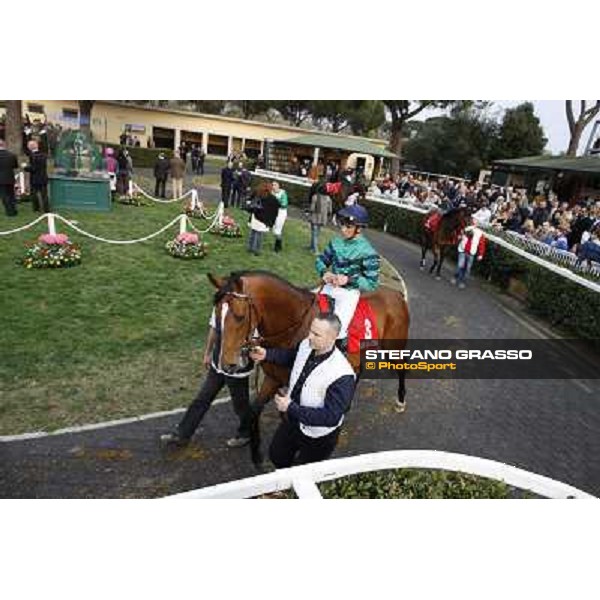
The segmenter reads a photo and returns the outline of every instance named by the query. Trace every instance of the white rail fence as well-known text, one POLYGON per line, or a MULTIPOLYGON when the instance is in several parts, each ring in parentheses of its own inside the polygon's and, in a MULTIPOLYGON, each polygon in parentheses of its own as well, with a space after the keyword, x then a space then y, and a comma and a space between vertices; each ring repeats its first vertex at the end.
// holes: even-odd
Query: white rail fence
MULTIPOLYGON (((549 258, 559 259, 574 267, 577 258, 570 252, 567 260, 565 254, 535 240, 528 240, 530 251, 525 250, 501 238, 486 229, 486 236, 489 240, 506 249, 559 275, 585 287, 593 291, 600 292, 600 284, 580 276, 568 268, 553 263, 543 258, 545 255, 549 258)), ((393 200, 367 193, 366 199, 373 202, 424 214, 428 212, 427 208, 404 199, 393 200)), ((305 178, 269 171, 256 169, 255 173, 263 177, 304 186, 309 188, 312 184, 305 178)), ((520 240, 526 239, 516 233, 520 240)))
POLYGON ((333 480, 362 473, 404 468, 444 470, 479 476, 503 482, 508 485, 521 490, 525 490, 542 497, 554 499, 592 499, 596 497, 570 485, 496 461, 460 454, 431 450, 395 450, 336 459, 279 470, 271 473, 185 492, 166 497, 177 499, 243 499, 292 489, 298 498, 319 500, 323 499, 317 483, 333 480))

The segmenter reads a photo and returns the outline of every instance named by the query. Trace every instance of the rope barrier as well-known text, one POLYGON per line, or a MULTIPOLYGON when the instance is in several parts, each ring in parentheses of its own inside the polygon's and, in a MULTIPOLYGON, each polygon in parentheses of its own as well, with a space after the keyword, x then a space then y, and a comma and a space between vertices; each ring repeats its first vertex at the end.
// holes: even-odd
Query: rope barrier
POLYGON ((198 193, 196 189, 191 189, 182 196, 178 198, 169 200, 161 199, 152 196, 143 190, 137 183, 133 182, 133 187, 148 199, 158 203, 169 204, 181 201, 189 195, 192 195, 192 210, 199 209, 201 216, 207 219, 212 219, 216 213, 211 214, 205 210, 203 205, 198 197, 198 193))
POLYGON ((138 191, 147 198, 152 201, 165 204, 169 204, 181 201, 191 194, 197 191, 193 189, 190 190, 180 197, 169 200, 156 198, 150 195, 141 188, 137 183, 133 182, 133 188, 138 191))
POLYGON ((208 232, 216 226, 214 225, 220 224, 222 220, 223 212, 223 204, 219 202, 219 205, 215 213, 211 223, 206 230, 200 230, 196 228, 192 221, 188 219, 187 221, 191 228, 197 233, 201 235, 208 232))
MULTIPOLYGON (((68 220, 57 214, 51 216, 53 216, 64 222, 69 227, 70 227, 79 233, 85 236, 95 240, 111 244, 122 245, 132 244, 149 240, 159 235, 169 228, 183 219, 187 219, 186 215, 179 215, 166 225, 159 230, 145 237, 132 240, 112 240, 98 236, 96 236, 78 227, 68 220)), ((50 216, 53 213, 49 213, 50 216)))
POLYGON ((0 231, 0 236, 4 235, 8 235, 22 231, 26 230, 32 227, 42 220, 47 218, 47 214, 43 214, 30 223, 21 227, 12 230, 6 231, 0 231))

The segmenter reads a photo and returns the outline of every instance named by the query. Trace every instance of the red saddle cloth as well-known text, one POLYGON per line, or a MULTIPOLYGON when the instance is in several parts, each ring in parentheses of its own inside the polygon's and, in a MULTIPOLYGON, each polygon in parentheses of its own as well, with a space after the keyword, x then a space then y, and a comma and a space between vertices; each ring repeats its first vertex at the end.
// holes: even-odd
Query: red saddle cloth
POLYGON ((339 194, 342 187, 342 183, 340 182, 336 182, 334 183, 326 183, 325 187, 326 189, 326 193, 329 195, 334 195, 339 194))
POLYGON ((425 229, 433 233, 438 229, 441 221, 442 216, 439 212, 434 212, 426 218, 424 225, 425 229))
MULTIPOLYGON (((375 340, 379 339, 376 317, 370 304, 365 299, 360 298, 356 309, 348 328, 348 353, 358 353, 360 350, 360 341, 370 339, 375 340)), ((318 301, 321 312, 331 312, 330 297, 325 294, 319 294, 318 301)))

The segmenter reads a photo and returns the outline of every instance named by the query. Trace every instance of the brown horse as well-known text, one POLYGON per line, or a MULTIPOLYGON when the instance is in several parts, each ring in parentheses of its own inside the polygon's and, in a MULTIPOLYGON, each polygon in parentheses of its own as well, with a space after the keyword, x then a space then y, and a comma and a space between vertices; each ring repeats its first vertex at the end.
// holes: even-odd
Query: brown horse
MULTIPOLYGON (((225 372, 234 373, 248 364, 248 350, 257 343, 267 347, 293 348, 307 336, 312 321, 319 311, 316 293, 309 290, 298 288, 276 275, 263 271, 246 271, 231 274, 227 279, 207 275, 217 290, 215 297, 215 308, 218 318, 223 318, 222 330, 221 367, 225 372), (253 338, 256 330, 260 338, 253 338), (228 310, 222 311, 225 304, 228 310)), ((381 286, 377 291, 363 294, 370 303, 376 316, 380 339, 399 340, 398 349, 404 349, 408 338, 409 316, 406 294, 381 286)), ((261 412, 278 388, 289 383, 289 369, 268 363, 260 363, 265 376, 253 406, 251 442, 251 453, 253 462, 258 465, 262 463, 259 422, 261 412)), ((403 371, 399 371, 399 384, 395 408, 401 413, 405 408, 405 384, 403 371)), ((348 354, 348 358, 356 373, 360 374, 360 353, 348 354)))
POLYGON ((421 225, 421 234, 420 238, 422 254, 420 265, 420 270, 424 269, 427 250, 431 248, 434 256, 434 261, 428 273, 432 274, 437 266, 436 279, 441 279, 440 271, 444 260, 444 255, 446 246, 455 246, 458 242, 460 235, 468 223, 468 209, 465 207, 460 207, 451 210, 442 216, 434 231, 425 226, 432 214, 429 214, 425 217, 421 225))

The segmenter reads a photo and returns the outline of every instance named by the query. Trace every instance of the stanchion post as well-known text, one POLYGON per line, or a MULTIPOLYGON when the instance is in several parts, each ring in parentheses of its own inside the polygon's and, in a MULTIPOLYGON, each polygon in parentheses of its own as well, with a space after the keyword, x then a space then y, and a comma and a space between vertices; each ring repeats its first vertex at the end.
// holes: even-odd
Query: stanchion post
POLYGON ((56 235, 55 219, 55 215, 53 213, 49 213, 47 214, 48 226, 49 234, 54 235, 56 235))
POLYGON ((187 219, 187 215, 183 214, 182 214, 180 218, 180 228, 179 233, 182 234, 186 232, 187 219))

